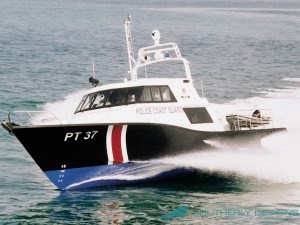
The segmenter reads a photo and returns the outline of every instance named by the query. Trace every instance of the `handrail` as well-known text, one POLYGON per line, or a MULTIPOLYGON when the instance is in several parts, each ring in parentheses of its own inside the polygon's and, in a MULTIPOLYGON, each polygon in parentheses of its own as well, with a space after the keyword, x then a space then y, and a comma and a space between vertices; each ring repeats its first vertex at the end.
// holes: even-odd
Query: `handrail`
POLYGON ((261 127, 270 126, 274 127, 272 115, 272 110, 270 109, 246 109, 242 110, 237 110, 237 113, 235 114, 228 115, 228 117, 232 116, 236 119, 232 119, 232 123, 231 125, 234 130, 241 130, 241 128, 246 128, 251 129, 255 127, 261 127), (256 116, 252 113, 256 111, 261 114, 258 116, 256 116))
POLYGON ((57 120, 61 125, 62 123, 62 121, 53 113, 49 111, 45 110, 41 111, 13 111, 8 113, 8 119, 11 124, 11 116, 14 114, 21 113, 19 114, 23 113, 27 114, 30 118, 39 123, 40 122, 44 122, 48 120, 53 120, 53 119, 57 120), (38 119, 36 115, 33 114, 40 114, 42 113, 47 113, 53 116, 53 117, 48 118, 44 118, 38 119))

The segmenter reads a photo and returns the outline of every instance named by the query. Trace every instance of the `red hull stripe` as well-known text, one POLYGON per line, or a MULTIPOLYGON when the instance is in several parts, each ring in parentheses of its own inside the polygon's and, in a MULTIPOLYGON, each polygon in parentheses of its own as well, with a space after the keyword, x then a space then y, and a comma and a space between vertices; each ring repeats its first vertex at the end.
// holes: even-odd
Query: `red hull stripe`
POLYGON ((111 141, 113 155, 114 161, 114 163, 122 163, 123 161, 122 149, 121 142, 121 136, 123 125, 115 125, 113 128, 112 132, 111 141))
POLYGON ((108 159, 108 163, 110 164, 114 163, 115 164, 121 163, 128 162, 128 156, 127 152, 126 139, 127 125, 110 125, 108 128, 106 138, 106 143, 108 159))

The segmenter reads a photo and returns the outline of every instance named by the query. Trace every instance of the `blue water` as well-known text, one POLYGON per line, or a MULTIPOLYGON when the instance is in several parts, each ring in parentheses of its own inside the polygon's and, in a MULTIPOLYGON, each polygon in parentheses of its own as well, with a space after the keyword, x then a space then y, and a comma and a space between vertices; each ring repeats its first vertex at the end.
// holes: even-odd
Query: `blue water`
POLYGON ((59 114, 63 107, 68 112, 75 111, 78 93, 91 87, 88 82, 92 69, 92 62, 94 58, 96 75, 104 84, 122 81, 127 75, 128 66, 123 26, 123 19, 130 13, 132 17, 134 49, 153 44, 149 34, 154 28, 161 31, 162 41, 174 41, 179 45, 183 56, 190 60, 192 73, 197 89, 202 79, 206 97, 213 103, 218 114, 223 114, 238 106, 272 108, 276 123, 287 127, 290 132, 265 139, 262 147, 229 149, 223 146, 212 152, 196 153, 163 159, 157 159, 157 162, 192 168, 198 171, 188 177, 145 184, 96 188, 74 191, 59 191, 50 183, 19 142, 1 128, 0 135, 0 224, 281 224, 300 224, 300 140, 300 27, 300 1, 266 0, 260 2, 231 0, 198 1, 194 0, 163 1, 159 0, 140 1, 134 0, 127 1, 65 0, 60 1, 14 0, 1 0, 0 5, 0 118, 6 119, 8 111, 51 109, 59 114))

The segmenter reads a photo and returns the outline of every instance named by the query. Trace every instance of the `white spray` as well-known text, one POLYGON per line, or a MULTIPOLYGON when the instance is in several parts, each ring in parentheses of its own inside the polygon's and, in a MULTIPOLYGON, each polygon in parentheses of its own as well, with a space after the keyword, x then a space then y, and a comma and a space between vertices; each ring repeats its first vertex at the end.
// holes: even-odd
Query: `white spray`
MULTIPOLYGON (((50 112, 54 115, 59 119, 61 123, 68 123, 74 114, 75 110, 86 91, 87 90, 82 90, 77 92, 67 95, 65 99, 63 100, 51 103, 48 103, 43 106, 43 110, 50 112)), ((45 118, 49 117, 49 114, 45 113, 41 115, 40 114, 39 120, 41 120, 41 121, 45 118)), ((54 120, 54 124, 58 122, 54 120)))

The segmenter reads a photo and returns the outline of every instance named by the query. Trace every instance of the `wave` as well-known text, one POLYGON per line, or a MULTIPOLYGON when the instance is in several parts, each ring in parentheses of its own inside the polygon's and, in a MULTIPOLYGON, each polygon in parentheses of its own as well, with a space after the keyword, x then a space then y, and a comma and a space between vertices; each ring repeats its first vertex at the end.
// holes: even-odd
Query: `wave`
POLYGON ((300 78, 285 78, 282 80, 286 81, 299 82, 300 82, 300 78))

